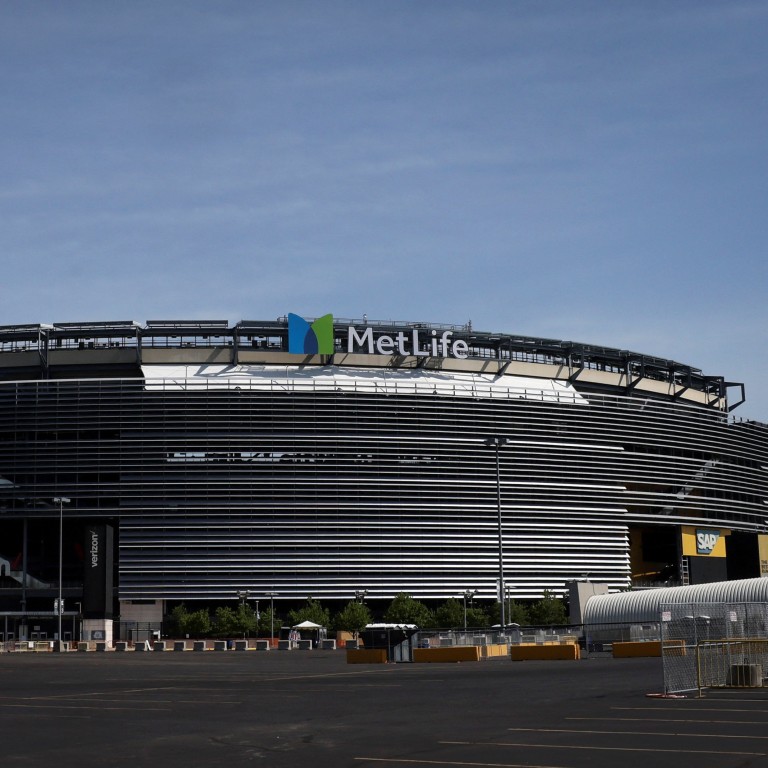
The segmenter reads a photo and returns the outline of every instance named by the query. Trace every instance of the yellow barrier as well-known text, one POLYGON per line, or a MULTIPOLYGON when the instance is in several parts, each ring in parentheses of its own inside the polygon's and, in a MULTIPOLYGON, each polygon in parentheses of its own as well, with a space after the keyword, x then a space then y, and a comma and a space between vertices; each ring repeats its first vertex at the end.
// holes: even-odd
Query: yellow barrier
POLYGON ((386 649, 346 649, 347 664, 380 664, 387 663, 387 653, 386 649))
MULTIPOLYGON (((662 655, 662 646, 661 641, 626 641, 622 642, 614 642, 612 652, 614 658, 659 657, 662 655)), ((667 640, 664 644, 664 651, 667 656, 686 656, 685 640, 667 640)))
POLYGON ((533 660, 576 660, 580 659, 580 649, 578 645, 571 643, 557 645, 548 645, 526 644, 512 645, 510 648, 510 657, 512 661, 533 660))
POLYGON ((504 657, 507 655, 507 644, 491 644, 493 645, 479 646, 481 658, 504 657))
POLYGON ((623 642, 614 642, 612 648, 612 654, 614 658, 654 657, 661 657, 661 641, 625 641, 623 642))
POLYGON ((477 646, 445 646, 447 647, 427 648, 417 648, 413 650, 413 661, 417 663, 446 662, 480 661, 480 648, 477 646))

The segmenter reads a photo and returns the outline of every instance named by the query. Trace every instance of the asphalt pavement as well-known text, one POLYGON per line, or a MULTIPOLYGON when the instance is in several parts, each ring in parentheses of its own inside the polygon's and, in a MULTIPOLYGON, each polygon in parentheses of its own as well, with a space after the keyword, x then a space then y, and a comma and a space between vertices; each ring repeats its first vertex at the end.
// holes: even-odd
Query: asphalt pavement
POLYGON ((0 759, 4 766, 207 768, 211 766, 357 766, 461 766, 505 768, 648 768, 758 768, 768 767, 768 689, 725 689, 699 697, 663 698, 661 660, 592 658, 580 661, 512 662, 505 658, 458 664, 347 665, 344 651, 221 652, 0 654, 0 759))

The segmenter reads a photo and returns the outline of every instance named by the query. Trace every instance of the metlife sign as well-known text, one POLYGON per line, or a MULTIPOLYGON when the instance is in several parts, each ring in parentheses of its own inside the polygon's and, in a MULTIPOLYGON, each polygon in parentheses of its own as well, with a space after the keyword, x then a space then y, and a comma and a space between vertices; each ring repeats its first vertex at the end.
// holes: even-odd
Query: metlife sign
MULTIPOLYGON (((468 356, 469 346, 464 340, 452 338, 454 331, 444 330, 440 334, 435 330, 413 328, 397 332, 393 335, 374 333, 374 327, 359 328, 355 326, 348 326, 346 336, 346 350, 347 354, 392 355, 423 357, 451 357, 465 360, 468 356)), ((289 352, 301 354, 333 354, 334 348, 332 315, 326 315, 310 324, 298 315, 288 314, 289 324, 289 352)))

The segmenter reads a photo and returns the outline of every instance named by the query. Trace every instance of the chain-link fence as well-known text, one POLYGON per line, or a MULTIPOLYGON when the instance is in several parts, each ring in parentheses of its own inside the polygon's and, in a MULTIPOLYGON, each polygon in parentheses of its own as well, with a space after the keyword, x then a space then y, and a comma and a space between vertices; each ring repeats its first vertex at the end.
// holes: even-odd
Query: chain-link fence
POLYGON ((768 603, 688 603, 684 604, 667 604, 661 606, 661 629, 664 687, 666 693, 682 693, 716 687, 762 687, 764 676, 768 671, 768 603))
POLYGON ((629 625, 625 623, 580 625, 528 626, 508 626, 505 633, 498 628, 440 629, 419 630, 418 645, 422 647, 429 647, 471 645, 478 646, 531 644, 574 643, 580 645, 582 657, 611 654, 613 642, 632 640, 660 640, 659 622, 641 623, 629 625))

